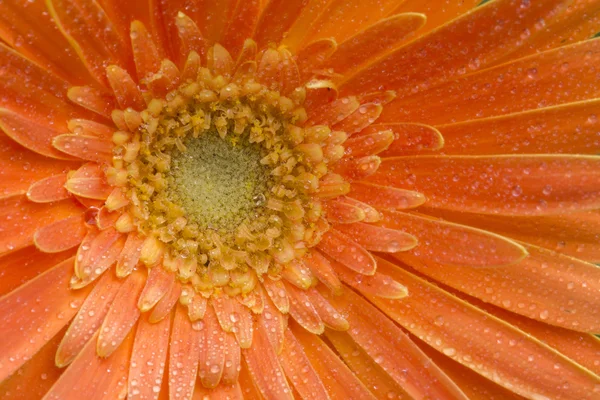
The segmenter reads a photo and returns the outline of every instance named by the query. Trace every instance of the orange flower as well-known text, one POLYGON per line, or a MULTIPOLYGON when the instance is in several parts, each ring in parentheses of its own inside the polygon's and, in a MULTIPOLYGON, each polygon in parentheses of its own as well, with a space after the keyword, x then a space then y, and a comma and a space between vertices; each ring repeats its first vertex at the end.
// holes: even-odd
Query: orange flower
POLYGON ((428 0, 174 0, 150 2, 100 0, 1 1, 0 6, 0 197, 0 398, 5 399, 260 399, 350 399, 600 399, 600 344, 592 334, 600 332, 600 269, 591 263, 600 261, 600 130, 600 40, 590 39, 600 27, 600 0, 562 0, 428 0))

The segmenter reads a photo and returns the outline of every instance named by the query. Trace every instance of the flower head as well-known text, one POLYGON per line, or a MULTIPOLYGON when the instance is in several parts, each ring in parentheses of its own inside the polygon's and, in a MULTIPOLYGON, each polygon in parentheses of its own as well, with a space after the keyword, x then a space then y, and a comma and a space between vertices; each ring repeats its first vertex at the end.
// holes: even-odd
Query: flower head
POLYGON ((4 337, 0 345, 0 391, 2 398, 126 398, 130 399, 253 398, 398 398, 465 399, 469 398, 592 399, 600 396, 600 345, 592 333, 600 333, 600 239, 599 81, 598 1, 560 0, 425 1, 291 0, 120 2, 109 0, 47 0, 45 4, 10 1, 0 4, 0 89, 0 176, 0 320, 4 337))

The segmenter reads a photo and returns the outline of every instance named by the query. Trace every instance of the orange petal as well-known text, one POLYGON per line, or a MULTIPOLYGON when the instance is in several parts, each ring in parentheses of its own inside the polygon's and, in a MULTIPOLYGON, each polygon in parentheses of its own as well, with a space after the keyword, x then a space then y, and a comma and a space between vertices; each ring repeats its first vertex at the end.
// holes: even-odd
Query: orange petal
POLYGON ((389 253, 394 253, 409 250, 417 246, 418 242, 417 238, 405 232, 393 229, 386 228, 370 224, 362 223, 358 223, 339 225, 334 228, 345 234, 370 251, 389 253))
POLYGON ((59 253, 44 253, 33 246, 28 246, 20 250, 14 251, 0 257, 0 297, 14 290, 57 264, 74 255, 74 251, 71 250, 59 253))
MULTIPOLYGON (((295 53, 301 51, 304 40, 310 28, 322 13, 324 12, 327 5, 332 0, 312 0, 303 5, 302 8, 298 7, 298 14, 293 19, 292 23, 282 40, 282 44, 295 53)), ((276 22, 277 15, 275 13, 272 17, 276 22)), ((285 4, 285 1, 278 1, 277 3, 285 4)), ((300 1, 296 1, 296 3, 300 3, 300 1)))
POLYGON ((73 86, 68 89, 67 96, 72 102, 80 106, 108 119, 111 119, 111 111, 115 109, 114 98, 105 92, 88 86, 73 86))
MULTIPOLYGON (((195 22, 182 12, 178 12, 175 21, 179 38, 181 43, 180 46, 180 53, 183 55, 189 55, 186 61, 194 63, 194 56, 190 57, 193 51, 199 59, 204 58, 207 50, 205 40, 203 36, 195 22)), ((196 75, 190 77, 196 80, 196 75)))
POLYGON ((237 2, 233 0, 223 0, 218 2, 218 3, 211 0, 196 0, 195 6, 197 14, 193 16, 193 20, 197 23, 200 30, 205 36, 210 44, 213 44, 222 40, 223 34, 230 17, 234 11, 237 2))
POLYGON ((7 198, 0 198, 0 254, 22 248, 33 243, 34 234, 38 229, 51 224, 57 221, 81 214, 82 209, 76 202, 69 199, 53 203, 34 203, 30 201, 23 195, 15 195, 7 198))
POLYGON ((301 0, 274 0, 268 2, 267 6, 263 9, 258 24, 254 33, 254 39, 260 48, 266 47, 271 43, 278 44, 281 40, 289 28, 294 22, 308 2, 301 0))
POLYGON ((373 155, 371 156, 366 156, 358 158, 343 158, 334 166, 333 171, 343 176, 348 181, 362 180, 367 178, 376 172, 382 160, 377 156, 373 155))
POLYGON ((79 60, 75 51, 61 33, 49 14, 45 3, 26 4, 19 1, 9 1, 0 5, 0 36, 5 43, 18 50, 21 54, 34 62, 42 68, 73 83, 89 81, 91 78, 83 63, 79 60))
POLYGON ((48 203, 63 200, 69 197, 68 191, 64 188, 67 178, 67 174, 61 174, 59 175, 54 175, 35 182, 30 186, 27 192, 27 198, 31 201, 38 203, 48 203))
POLYGON ((223 330, 227 332, 231 332, 234 325, 234 318, 230 317, 233 315, 235 308, 235 300, 231 298, 223 292, 215 293, 211 296, 211 303, 214 309, 219 322, 223 330))
POLYGON ((325 327, 320 317, 305 291, 306 290, 299 289, 291 285, 286 285, 286 289, 289 296, 290 304, 290 315, 304 328, 308 331, 315 334, 319 334, 323 333, 325 327))
POLYGON ((181 305, 176 308, 171 337, 169 356, 169 365, 168 369, 169 377, 169 392, 170 398, 182 398, 187 399, 191 398, 194 389, 197 373, 199 354, 200 356, 200 341, 201 335, 199 331, 203 326, 197 322, 191 323, 184 308, 181 305))
POLYGON ((138 308, 143 312, 149 311, 153 307, 168 293, 172 286, 175 276, 173 273, 166 271, 161 265, 155 265, 149 271, 145 286, 140 295, 138 303, 138 308))
POLYGON ((304 352, 302 347, 288 327, 285 332, 285 339, 282 353, 279 356, 280 363, 288 378, 303 399, 325 399, 329 398, 324 385, 319 376, 312 366, 304 352))
POLYGON ((379 222, 382 226, 405 231, 418 238, 420 244, 415 248, 405 253, 413 256, 421 260, 427 260, 442 263, 440 264, 468 267, 480 267, 503 266, 516 263, 524 259, 528 254, 524 247, 513 241, 498 235, 478 229, 443 221, 420 215, 397 212, 385 211, 383 220, 379 222), (453 243, 453 252, 448 251, 447 243, 453 243))
POLYGON ((378 123, 370 126, 360 132, 360 138, 361 136, 389 130, 393 133, 394 139, 387 149, 381 153, 381 156, 388 157, 403 155, 416 154, 420 152, 427 152, 439 150, 445 145, 444 139, 440 132, 435 128, 428 125, 413 123, 378 123))
POLYGON ((597 361, 600 356, 600 339, 592 334, 582 333, 577 332, 567 329, 553 326, 520 316, 493 306, 482 303, 477 305, 490 313, 531 335, 588 369, 597 375, 600 373, 600 363, 597 361))
POLYGON ((267 300, 265 302, 263 313, 257 317, 257 324, 261 325, 266 330, 264 331, 269 332, 268 339, 276 353, 280 354, 283 348, 284 337, 287 324, 287 317, 282 314, 276 309, 271 301, 267 300))
POLYGON ((125 232, 124 230, 119 228, 116 224, 119 219, 123 214, 116 212, 111 212, 106 206, 102 206, 99 210, 96 215, 96 222, 98 229, 103 230, 115 227, 115 229, 119 229, 120 232, 125 232))
POLYGON ((326 68, 332 68, 338 73, 343 74, 347 74, 349 70, 353 70, 364 63, 377 58, 399 47, 408 39, 414 36, 415 32, 424 25, 427 19, 425 14, 409 13, 395 15, 376 21, 371 25, 342 42, 331 56, 326 63, 326 68))
POLYGON ((9 137, 26 148, 41 155, 53 158, 67 160, 72 160, 73 158, 57 150, 52 144, 53 139, 58 136, 60 132, 45 125, 39 124, 33 120, 13 112, 7 109, 0 109, 0 127, 4 132, 9 137))
POLYGON ((158 322, 167 317, 171 312, 177 303, 180 297, 182 290, 181 285, 176 280, 171 286, 171 287, 167 294, 161 298, 152 311, 149 317, 149 321, 152 323, 158 322))
POLYGON ((254 324, 253 317, 249 309, 238 302, 234 301, 233 304, 233 313, 229 316, 234 325, 232 331, 241 349, 245 349, 251 347, 253 339, 254 324))
POLYGON ((351 135, 362 130, 372 124, 379 116, 383 110, 383 106, 379 104, 370 103, 366 104, 363 104, 355 111, 353 113, 334 125, 332 129, 343 131, 351 135))
POLYGON ((361 105, 355 97, 344 97, 333 101, 317 109, 309 115, 309 119, 306 124, 307 126, 324 125, 330 126, 333 125, 347 117, 357 110, 361 105))
POLYGON ((68 191, 76 195, 91 199, 104 200, 109 196, 113 189, 106 180, 106 177, 102 169, 99 165, 92 163, 88 163, 77 170, 68 180, 65 186, 68 191))
POLYGON ((437 27, 446 23, 467 12, 481 4, 481 0, 468 0, 448 3, 444 4, 444 7, 440 7, 436 4, 419 0, 405 0, 400 3, 392 14, 413 12, 425 14, 427 18, 425 27, 417 33, 421 36, 437 27))
POLYGON ((600 261, 600 214, 597 210, 547 216, 527 216, 523 217, 499 216, 463 213, 431 209, 423 209, 423 212, 446 220, 487 230, 531 244, 539 246, 580 259, 591 262, 600 261))
POLYGON ((106 76, 104 72, 104 67, 107 63, 122 64, 127 63, 127 46, 116 30, 111 21, 97 2, 81 1, 49 0, 47 4, 49 13, 60 30, 86 66, 91 75, 102 84, 106 84, 106 76))
POLYGON ((411 295, 399 301, 380 299, 368 296, 370 300, 398 323, 439 351, 477 372, 523 396, 555 398, 565 396, 569 398, 592 399, 600 386, 600 378, 570 361, 532 337, 455 297, 433 285, 390 263, 379 259, 380 270, 408 287, 411 295), (496 358, 497 346, 489 343, 506 345, 505 351, 496 358), (569 382, 568 388, 563 387, 562 382, 569 382), (450 312, 457 309, 461 312, 450 312))
POLYGON ((136 233, 129 233, 123 248, 117 260, 116 272, 117 276, 122 277, 129 275, 137 265, 141 254, 141 250, 145 239, 136 233))
POLYGON ((87 234, 78 250, 75 265, 74 271, 76 275, 71 283, 72 288, 79 288, 84 286, 95 280, 105 271, 116 262, 125 242, 125 237, 118 232, 113 227, 102 231, 90 230, 87 234))
POLYGON ((112 151, 114 146, 113 143, 105 139, 94 137, 96 136, 88 136, 73 134, 65 134, 56 136, 52 140, 52 146, 66 154, 68 154, 83 160, 92 161, 100 163, 109 163, 112 161, 113 155, 112 151))
POLYGON ((110 126, 106 124, 94 121, 81 118, 73 118, 68 121, 68 127, 69 131, 76 134, 80 134, 88 136, 95 136, 101 138, 107 139, 111 139, 115 130, 114 126, 110 126))
POLYGON ((359 222, 365 219, 365 214, 363 209, 337 198, 323 204, 327 214, 327 220, 332 223, 345 224, 359 222))
MULTIPOLYGON (((346 289, 343 295, 337 297, 327 294, 326 298, 341 312, 346 316, 351 327, 348 332, 352 339, 410 395, 415 398, 422 398, 427 396, 437 399, 466 399, 466 397, 446 375, 412 342, 408 336, 380 311, 350 289, 346 289), (427 364, 429 368, 422 367, 427 364)), ((397 301, 404 302, 405 298, 397 301)), ((423 307, 429 306, 424 303, 423 307)))
POLYGON ((257 324, 257 328, 254 337, 254 343, 251 347, 242 350, 243 355, 245 360, 251 377, 261 394, 267 399, 274 398, 283 400, 288 399, 293 399, 290 388, 285 378, 285 374, 269 341, 269 334, 261 324, 257 324))
POLYGON ((352 287, 364 295, 371 295, 384 298, 395 299, 400 299, 409 295, 407 288, 388 276, 377 271, 373 276, 367 276, 359 274, 349 270, 338 263, 332 261, 332 265, 338 276, 343 282, 352 287))
POLYGON ((75 400, 80 399, 82 393, 86 393, 86 398, 97 400, 112 398, 117 398, 122 394, 127 383, 127 374, 133 343, 134 335, 132 331, 110 358, 102 358, 97 355, 95 349, 96 335, 88 343, 84 349, 44 397, 49 400, 75 400))
POLYGON ((397 257, 429 276, 463 292, 516 313, 547 323, 582 332, 593 332, 600 331, 599 317, 600 311, 600 303, 597 298, 600 290, 600 268, 576 259, 558 254, 552 251, 525 245, 530 256, 516 264, 497 269, 480 269, 445 266, 424 260, 416 260, 409 255, 397 255, 397 257))
POLYGON ((517 112, 595 98, 600 95, 600 85, 594 75, 594 67, 600 60, 600 43, 594 39, 539 54, 463 77, 419 94, 410 98, 398 98, 386 106, 380 121, 394 121, 419 122, 438 125, 517 112), (515 96, 511 93, 528 93, 524 96, 515 96), (572 88, 566 91, 560 89, 565 87, 572 88))
POLYGON ((313 278, 311 271, 302 263, 297 260, 293 260, 288 264, 284 266, 281 272, 281 277, 288 282, 301 289, 306 289, 311 286, 313 278))
POLYGON ((352 198, 362 201, 380 210, 399 210, 417 207, 426 202, 425 196, 418 192, 377 185, 365 182, 353 182, 351 186, 351 190, 349 194, 352 198))
POLYGON ((236 383, 238 380, 239 373, 241 366, 241 353, 240 348, 233 334, 226 334, 222 346, 222 350, 225 356, 225 359, 222 377, 222 383, 225 385, 230 385, 236 383))
POLYGON ((544 215, 591 209, 600 207, 600 190, 598 177, 600 169, 600 158, 592 156, 540 155, 506 156, 444 156, 400 157, 384 159, 376 173, 368 181, 383 185, 388 185, 421 192, 426 196, 428 206, 460 211, 512 215, 544 215))
POLYGON ((58 379, 63 371, 54 364, 54 355, 60 341, 66 329, 60 331, 25 364, 9 377, 2 381, 0 385, 0 398, 7 400, 16 400, 41 399, 58 379))
POLYGON ((292 329, 295 336, 303 347, 305 353, 314 369, 322 380, 328 392, 331 399, 355 399, 375 400, 374 396, 348 367, 318 336, 296 327, 292 329))
POLYGON ((221 75, 229 77, 232 74, 234 65, 233 59, 227 49, 222 46, 218 44, 216 44, 208 50, 207 59, 207 66, 212 72, 216 76, 221 75))
POLYGON ((339 331, 345 331, 349 329, 349 324, 347 320, 313 287, 305 292, 310 302, 327 328, 339 331))
POLYGON ((146 104, 136 83, 128 72, 122 68, 116 65, 111 65, 106 68, 106 75, 109 83, 113 91, 120 109, 133 108, 134 110, 141 111, 146 108, 146 104))
POLYGON ((363 220, 365 222, 376 222, 380 220, 381 216, 379 212, 373 207, 363 202, 357 200, 350 197, 344 197, 340 200, 351 205, 359 208, 363 210, 365 216, 363 220))
POLYGON ((487 118, 436 127, 445 137, 444 154, 470 155, 503 154, 552 154, 556 153, 573 154, 597 154, 598 144, 598 137, 597 133, 600 128, 600 122, 597 117, 600 112, 600 100, 591 100, 582 102, 566 104, 496 117, 487 118))
POLYGON ((344 142, 345 155, 351 157, 359 157, 377 154, 387 149, 394 140, 394 133, 390 130, 384 130, 382 131, 377 131, 369 134, 361 135, 357 137, 353 137, 344 142))
POLYGON ((391 398, 411 398, 384 370, 381 366, 376 363, 359 345, 355 343, 347 333, 341 333, 327 330, 326 335, 327 339, 332 343, 339 356, 342 357, 347 366, 352 369, 355 376, 363 382, 376 397, 380 399, 391 398))
POLYGON ((9 376, 29 359, 69 322, 89 292, 89 290, 71 291, 68 284, 73 267, 73 258, 59 264, 0 299, 0 322, 3 327, 3 339, 0 343, 0 382, 9 376), (23 320, 23 315, 27 315, 26 324, 23 320))
POLYGON ((324 234, 322 240, 316 247, 330 257, 344 265, 350 269, 365 275, 373 275, 376 269, 376 263, 370 252, 347 236, 335 230, 331 230, 324 234))
POLYGON ((131 23, 130 32, 131 43, 138 80, 141 80, 158 71, 160 67, 160 62, 161 58, 156 45, 153 39, 143 23, 136 20, 131 23))
POLYGON ((22 193, 28 190, 32 184, 54 176, 60 176, 72 169, 76 169, 78 165, 74 162, 66 162, 41 156, 24 148, 9 137, 0 131, 0 163, 2 163, 2 167, 0 171, 0 197, 6 197, 10 195, 22 193))
POLYGON ((432 360, 437 365, 459 386, 470 399, 475 400, 488 400, 492 399, 513 400, 522 400, 525 398, 507 389, 480 375, 443 354, 417 339, 413 338, 415 341, 432 360))
POLYGON ((158 400, 164 372, 169 342, 171 322, 171 318, 166 318, 157 323, 151 323, 145 318, 141 318, 138 324, 132 351, 131 358, 129 362, 127 399, 133 400, 148 399, 158 400))
POLYGON ((252 35, 258 22, 260 11, 260 0, 246 0, 248 1, 238 2, 233 11, 233 14, 228 18, 228 22, 220 42, 230 53, 235 60, 243 48, 244 41, 252 35))
POLYGON ((213 308, 209 306, 202 321, 202 328, 199 332, 202 337, 200 341, 200 355, 198 363, 198 374, 203 386, 207 388, 215 388, 219 383, 223 374, 225 362, 225 355, 223 345, 227 333, 222 330, 220 326, 213 308))
POLYGON ((97 354, 101 357, 109 357, 119 347, 136 323, 140 315, 140 312, 137 306, 137 301, 144 284, 146 277, 141 273, 134 273, 127 277, 119 289, 103 322, 100 331, 97 342, 97 354))
POLYGON ((58 348, 55 358, 56 365, 62 368, 71 363, 82 350, 94 334, 100 327, 117 293, 121 287, 123 282, 118 280, 110 273, 105 273, 92 290, 83 303, 77 314, 71 323, 58 348))
POLYGON ((55 253, 67 250, 79 245, 87 233, 83 213, 82 215, 69 217, 45 226, 36 231, 33 238, 34 243, 37 248, 47 253, 55 253))
POLYGON ((289 300, 287 292, 283 283, 281 280, 277 280, 265 279, 263 282, 263 287, 264 285, 267 294, 271 299, 276 307, 281 313, 286 314, 288 313, 290 305, 289 304, 289 300))
POLYGON ((398 89, 399 100, 416 90, 449 80, 465 72, 467 65, 471 71, 482 68, 522 45, 523 41, 520 37, 525 30, 532 35, 543 29, 540 20, 550 20, 565 4, 560 0, 549 0, 548 2, 532 4, 525 8, 518 7, 511 1, 490 3, 480 7, 448 24, 372 63, 352 77, 345 77, 341 91, 344 95, 369 92, 376 90, 398 89), (500 19, 506 21, 518 21, 520 27, 516 30, 514 23, 497 24, 500 19), (475 37, 471 32, 479 32, 475 37), (458 40, 463 45, 457 46, 458 40))
POLYGON ((337 97, 337 89, 331 80, 319 80, 315 79, 310 81, 305 84, 306 96, 305 101, 303 105, 308 115, 314 115, 316 111, 335 100, 337 97))
POLYGON ((338 278, 336 273, 332 267, 330 261, 317 251, 311 251, 309 255, 304 257, 302 260, 304 263, 319 280, 335 293, 339 294, 342 288, 340 280, 338 278))
POLYGON ((196 385, 194 390, 193 399, 230 400, 244 400, 245 398, 240 384, 236 382, 228 385, 220 385, 213 389, 206 389, 200 385, 196 385))
POLYGON ((326 37, 332 37, 338 42, 344 42, 371 25, 376 23, 388 15, 395 9, 399 2, 398 0, 380 0, 376 6, 359 0, 333 0, 323 9, 321 15, 313 24, 306 41, 312 41, 326 37), (351 25, 346 22, 352 21, 351 25))

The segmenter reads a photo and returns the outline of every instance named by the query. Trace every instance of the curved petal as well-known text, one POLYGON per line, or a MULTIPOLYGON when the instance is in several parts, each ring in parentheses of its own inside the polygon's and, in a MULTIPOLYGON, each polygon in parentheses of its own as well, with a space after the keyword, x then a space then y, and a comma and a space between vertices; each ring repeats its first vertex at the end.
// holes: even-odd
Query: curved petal
POLYGON ((409 288, 411 296, 398 301, 376 298, 368 295, 368 298, 395 321, 439 351, 497 383, 523 396, 555 398, 559 396, 568 399, 593 399, 600 388, 600 378, 576 364, 527 334, 457 298, 422 279, 379 258, 380 269, 409 288), (503 355, 494 356, 501 349, 503 355), (453 309, 461 312, 452 312, 453 309), (568 383, 567 387, 562 385, 568 383))
POLYGON ((4 380, 28 360, 68 323, 75 314, 89 292, 89 288, 73 292, 69 287, 69 280, 73 270, 73 258, 62 262, 19 288, 0 299, 0 322, 3 327, 3 339, 0 343, 0 381, 4 380), (27 320, 23 321, 23 315, 27 315, 27 320))
POLYGON ((593 156, 561 155, 504 155, 502 156, 424 156, 384 158, 377 172, 369 177, 369 182, 417 191, 426 195, 428 207, 447 209, 457 211, 509 215, 547 215, 600 208, 600 157, 593 156))

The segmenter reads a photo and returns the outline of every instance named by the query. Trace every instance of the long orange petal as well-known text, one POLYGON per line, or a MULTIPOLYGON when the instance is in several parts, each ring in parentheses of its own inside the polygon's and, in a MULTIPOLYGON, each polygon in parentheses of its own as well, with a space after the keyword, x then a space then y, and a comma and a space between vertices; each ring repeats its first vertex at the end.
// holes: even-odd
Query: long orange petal
POLYGON ((77 279, 73 279, 71 283, 73 288, 79 288, 88 284, 96 279, 113 264, 115 263, 125 243, 125 238, 112 227, 103 231, 91 230, 83 240, 78 250, 74 271, 77 279))
POLYGON ((376 269, 376 262, 370 252, 362 246, 347 236, 335 230, 329 230, 323 237, 317 247, 325 254, 349 268, 364 275, 373 275, 376 269))
POLYGON ((411 398, 385 371, 382 367, 375 362, 359 345, 355 343, 347 333, 341 333, 327 330, 326 337, 333 345, 340 357, 342 357, 347 366, 352 369, 355 376, 363 382, 376 397, 380 399, 389 398, 407 400, 411 398))
POLYGON ((545 345, 508 324, 478 309, 406 271, 380 259, 380 269, 409 288, 411 296, 399 301, 367 297, 375 304, 398 323, 436 349, 473 370, 523 396, 556 398, 558 396, 570 399, 593 399, 600 388, 600 378, 569 360, 545 345), (507 346, 499 357, 494 356, 500 344, 507 346), (568 388, 563 387, 563 382, 569 382, 568 388), (454 309, 461 312, 450 312, 454 309))
POLYGON ((46 3, 50 14, 53 18, 55 23, 86 66, 91 75, 102 84, 107 84, 104 68, 107 63, 125 65, 127 61, 127 47, 125 41, 116 30, 113 24, 99 4, 95 1, 82 1, 48 0, 46 3))
POLYGON ((325 65, 329 68, 333 68, 336 73, 344 74, 351 70, 356 69, 362 64, 378 57, 399 47, 409 38, 413 36, 416 31, 424 25, 427 19, 425 14, 409 13, 395 15, 382 19, 339 44, 336 50, 326 62, 325 65))
POLYGON ((319 376, 310 363, 302 347, 288 327, 285 332, 285 337, 283 350, 279 357, 282 366, 288 378, 302 397, 304 399, 312 399, 316 400, 325 399, 329 399, 329 396, 325 389, 324 385, 319 376))
POLYGON ((0 381, 4 380, 21 366, 49 341, 52 337, 64 327, 78 310, 90 289, 75 291, 70 290, 68 283, 73 270, 73 258, 62 262, 19 288, 0 299, 0 322, 3 327, 3 339, 0 343, 0 381), (25 324, 23 320, 24 315, 28 316, 25 324))
POLYGON ((591 99, 600 96, 600 85, 594 75, 594 68, 600 60, 600 40, 590 40, 536 55, 463 77, 409 98, 399 97, 388 105, 381 116, 381 122, 393 122, 400 121, 425 123, 438 125, 523 111, 538 108, 591 99), (527 93, 527 96, 515 96, 511 93, 527 93), (565 87, 572 88, 566 91, 560 89, 565 87))
POLYGON ((290 314, 295 321, 308 331, 314 334, 319 334, 323 333, 325 326, 309 297, 303 289, 299 289, 294 286, 286 284, 286 289, 289 296, 290 304, 290 314))
POLYGON ((531 111, 481 119, 436 127, 444 137, 445 143, 443 150, 444 154, 478 155, 495 154, 533 154, 537 153, 546 154, 562 153, 567 154, 598 154, 598 138, 597 133, 600 128, 600 120, 596 117, 600 112, 600 100, 590 100, 576 103, 563 104, 531 111))
POLYGON ((46 253, 42 252, 33 246, 29 246, 0 257, 0 296, 7 294, 42 273, 74 255, 74 251, 71 250, 59 253, 46 253))
POLYGON ((413 208, 417 207, 425 203, 426 199, 424 195, 416 191, 409 190, 371 184, 371 182, 353 182, 351 186, 351 190, 348 195, 355 199, 362 201, 378 209, 389 210, 399 210, 413 208))
POLYGON ((262 11, 261 16, 255 31, 253 38, 261 48, 266 46, 271 43, 279 43, 282 38, 289 28, 294 22, 303 9, 308 3, 303 0, 275 0, 269 2, 267 6, 262 11))
POLYGON ((127 398, 131 400, 141 400, 158 399, 160 388, 164 373, 170 334, 171 318, 166 318, 157 323, 148 322, 147 318, 143 317, 138 324, 129 365, 128 380, 128 393, 127 398))
POLYGON ((219 383, 223 374, 225 363, 225 356, 224 347, 225 337, 228 333, 224 332, 220 326, 213 308, 209 306, 202 321, 202 328, 199 332, 202 337, 200 341, 200 353, 198 364, 198 374, 203 386, 207 388, 215 388, 219 383))
POLYGON ((172 286, 175 279, 175 274, 165 270, 161 265, 156 265, 150 269, 144 288, 139 296, 138 307, 142 312, 146 312, 156 305, 165 295, 167 295, 172 286))
MULTIPOLYGON (((41 193, 45 191, 41 188, 45 179, 52 179, 52 176, 56 180, 72 169, 77 169, 78 163, 62 161, 45 157, 30 151, 18 144, 4 133, 0 131, 0 162, 2 165, 0 172, 0 197, 4 197, 25 192, 39 181, 41 193)), ((61 195, 51 197, 56 200, 64 199, 64 188, 60 187, 58 191, 62 190, 61 195)), ((37 199, 41 200, 46 197, 40 194, 37 199)))
POLYGON ((405 232, 399 230, 386 228, 375 225, 358 222, 357 223, 338 225, 335 229, 347 235, 368 250, 380 252, 394 253, 409 250, 417 246, 418 242, 417 238, 405 232))
POLYGON ((481 230, 436 219, 429 217, 399 212, 385 211, 383 220, 379 223, 383 226, 406 231, 419 239, 419 246, 405 253, 423 260, 435 261, 445 265, 454 265, 468 267, 485 267, 509 265, 523 260, 528 254, 524 247, 513 241, 495 234, 481 230), (453 251, 448 251, 447 243, 453 243, 453 251))
POLYGON ((95 332, 99 329, 107 313, 114 298, 122 285, 122 282, 116 279, 113 274, 109 272, 103 275, 87 297, 73 320, 64 336, 56 353, 55 360, 57 366, 63 367, 71 363, 82 350, 95 332))
POLYGON ((352 77, 346 77, 340 90, 344 95, 369 92, 376 90, 398 89, 399 99, 403 98, 417 88, 430 86, 450 79, 466 72, 466 65, 472 71, 482 68, 522 45, 521 34, 525 29, 532 35, 541 30, 540 20, 549 20, 564 8, 564 0, 549 0, 533 4, 521 9, 519 0, 507 0, 490 2, 473 10, 454 21, 380 59, 375 61, 352 77), (497 24, 500 19, 507 21, 519 21, 519 28, 515 30, 514 23, 497 24), (471 32, 479 32, 475 37, 471 32), (462 46, 455 45, 460 41, 462 46))
POLYGON ((47 253, 53 253, 65 251, 79 245, 86 235, 87 231, 84 221, 83 212, 81 215, 69 217, 45 226, 35 232, 33 239, 36 247, 41 250, 47 253))
MULTIPOLYGON (((341 312, 346 316, 351 327, 348 332, 354 341, 402 387, 408 394, 416 398, 422 398, 427 396, 437 399, 466 399, 466 397, 446 375, 412 342, 408 336, 380 311, 350 289, 347 288, 342 296, 332 296, 326 293, 325 297, 341 312), (421 367, 429 364, 427 369, 421 367)), ((405 283, 393 276, 395 280, 405 283)), ((398 301, 403 303, 404 299, 398 301)))
POLYGON ((175 315, 171 335, 168 372, 169 378, 169 399, 179 398, 184 399, 190 399, 194 391, 197 373, 200 348, 200 341, 201 335, 199 331, 204 326, 198 322, 193 323, 190 321, 184 308, 179 304, 175 311, 175 315))
POLYGON ((250 348, 241 350, 245 360, 251 377, 261 394, 267 399, 274 398, 283 400, 288 399, 293 399, 291 389, 286 381, 284 372, 279 362, 276 354, 269 341, 269 334, 261 324, 257 324, 257 328, 255 332, 254 344, 250 348))
POLYGON ((376 398, 347 366, 318 336, 305 331, 301 328, 294 326, 292 330, 294 334, 304 349, 305 353, 318 375, 322 380, 329 394, 332 399, 373 400, 376 398))
POLYGON ((382 185, 388 185, 421 192, 428 198, 427 205, 436 208, 490 214, 519 215, 545 215, 593 209, 600 207, 600 179, 600 157, 590 156, 548 155, 507 155, 505 156, 441 156, 399 157, 383 159, 380 168, 368 181, 382 185))
POLYGON ((100 357, 109 357, 119 347, 136 323, 140 315, 140 312, 137 306, 137 301, 146 278, 143 273, 137 272, 128 276, 123 284, 119 289, 103 322, 100 331, 97 342, 97 352, 100 357))
POLYGON ((520 217, 487 215, 464 213, 433 209, 423 209, 423 212, 446 220, 495 232, 504 236, 542 247, 586 261, 595 262, 600 261, 600 212, 596 210, 547 216, 530 216, 520 217))
POLYGON ((72 157, 56 149, 53 145, 53 139, 62 133, 55 128, 47 126, 46 124, 40 124, 31 119, 4 108, 0 109, 0 128, 12 139, 26 148, 32 151, 47 157, 66 160, 74 160, 72 157))
POLYGON ((60 220, 81 214, 82 208, 74 201, 69 199, 53 203, 34 203, 28 200, 25 195, 17 195, 5 198, 0 198, 0 254, 22 248, 33 243, 34 233, 39 229, 60 220))
POLYGON ((600 292, 600 267, 569 257, 558 254, 552 251, 525 245, 529 256, 518 263, 496 269, 465 268, 447 265, 442 266, 432 261, 422 259, 416 260, 408 254, 397 254, 396 257, 437 280, 470 295, 511 311, 543 322, 573 330, 584 332, 593 332, 600 331, 600 302, 597 297, 600 292))
POLYGON ((130 358, 135 335, 131 331, 111 357, 103 358, 97 355, 95 346, 97 334, 92 338, 81 353, 61 376, 44 398, 48 400, 74 400, 81 399, 81 394, 85 393, 86 399, 104 400, 117 398, 125 392, 130 358))

